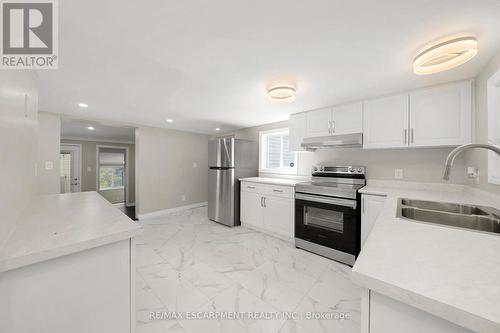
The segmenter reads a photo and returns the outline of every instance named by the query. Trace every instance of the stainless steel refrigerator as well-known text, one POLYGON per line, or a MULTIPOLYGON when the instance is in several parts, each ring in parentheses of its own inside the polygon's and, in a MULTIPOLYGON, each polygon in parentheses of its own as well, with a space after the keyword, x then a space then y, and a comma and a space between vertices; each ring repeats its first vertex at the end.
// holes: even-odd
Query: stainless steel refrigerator
POLYGON ((209 189, 208 200, 208 215, 210 220, 229 226, 233 226, 240 225, 239 207, 240 203, 240 188, 238 179, 246 177, 258 176, 258 146, 257 142, 236 139, 233 137, 223 137, 209 141, 208 148, 209 173, 208 178, 208 185, 209 189))

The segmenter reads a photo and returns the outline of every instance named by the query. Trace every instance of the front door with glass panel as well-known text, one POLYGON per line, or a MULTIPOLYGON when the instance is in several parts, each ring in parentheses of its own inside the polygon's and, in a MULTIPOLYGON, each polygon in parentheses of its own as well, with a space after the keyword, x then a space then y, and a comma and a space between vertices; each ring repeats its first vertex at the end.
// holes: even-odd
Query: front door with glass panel
POLYGON ((81 154, 81 146, 68 144, 62 144, 60 152, 60 193, 73 193, 81 191, 81 164, 80 160, 81 154))

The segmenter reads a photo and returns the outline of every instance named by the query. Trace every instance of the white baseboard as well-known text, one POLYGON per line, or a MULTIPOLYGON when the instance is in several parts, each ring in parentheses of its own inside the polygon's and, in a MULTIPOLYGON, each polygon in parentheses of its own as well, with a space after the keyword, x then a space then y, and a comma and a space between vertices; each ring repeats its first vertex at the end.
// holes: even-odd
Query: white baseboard
POLYGON ((126 207, 131 207, 135 206, 135 202, 131 202, 133 203, 128 203, 127 202, 126 207))
POLYGON ((186 210, 202 207, 208 205, 208 202, 200 202, 202 203, 197 203, 173 208, 161 210, 143 214, 137 214, 137 218, 140 220, 161 216, 163 215, 186 210))

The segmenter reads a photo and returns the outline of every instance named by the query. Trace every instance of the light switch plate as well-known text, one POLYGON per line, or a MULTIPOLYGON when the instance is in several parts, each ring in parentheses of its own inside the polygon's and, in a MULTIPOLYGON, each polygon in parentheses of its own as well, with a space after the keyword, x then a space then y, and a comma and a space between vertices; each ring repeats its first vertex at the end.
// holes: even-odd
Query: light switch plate
POLYGON ((197 168, 198 165, 197 162, 193 162, 193 168, 197 168))
POLYGON ((185 201, 186 199, 186 195, 182 195, 181 198, 182 201, 185 201))
POLYGON ((53 168, 54 166, 52 161, 45 161, 45 170, 53 170, 53 168))
POLYGON ((403 179, 403 169, 395 169, 395 173, 394 175, 395 179, 403 179))

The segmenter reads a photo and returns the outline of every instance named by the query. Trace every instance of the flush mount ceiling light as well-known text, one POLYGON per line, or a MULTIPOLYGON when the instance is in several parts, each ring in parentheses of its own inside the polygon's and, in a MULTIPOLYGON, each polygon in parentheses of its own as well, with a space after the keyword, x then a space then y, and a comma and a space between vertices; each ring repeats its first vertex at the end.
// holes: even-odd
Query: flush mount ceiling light
POLYGON ((94 130, 95 128, 91 126, 88 126, 87 129, 90 130, 94 130))
POLYGON ((80 103, 77 105, 81 108, 87 108, 88 106, 88 104, 84 103, 80 103))
POLYGON ((473 37, 461 37, 448 40, 437 44, 423 51, 416 56, 413 62, 414 73, 418 75, 423 75, 436 73, 448 70, 463 64, 473 58, 477 53, 477 40, 473 37))
POLYGON ((220 128, 215 128, 215 131, 220 131, 220 128))
POLYGON ((173 119, 167 119, 165 120, 169 123, 172 123, 173 121, 173 119))
POLYGON ((275 102, 283 102, 287 103, 292 102, 296 99, 296 92, 295 87, 294 87, 290 85, 277 85, 268 89, 268 92, 267 90, 269 100, 275 102))

